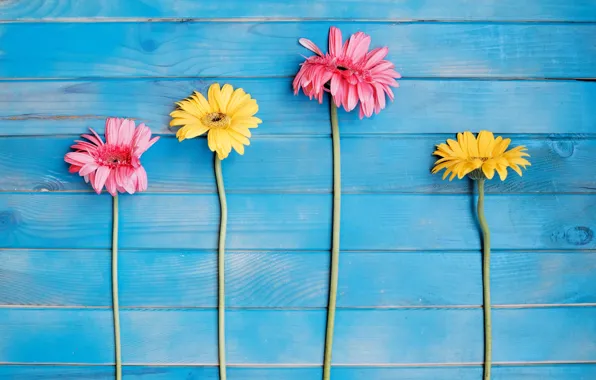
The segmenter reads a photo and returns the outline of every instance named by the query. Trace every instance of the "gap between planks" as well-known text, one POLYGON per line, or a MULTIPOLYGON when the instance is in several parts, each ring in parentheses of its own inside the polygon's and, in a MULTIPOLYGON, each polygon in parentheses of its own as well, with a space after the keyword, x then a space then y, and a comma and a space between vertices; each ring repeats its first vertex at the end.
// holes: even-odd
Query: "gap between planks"
MULTIPOLYGON (((437 310, 441 309, 445 310, 462 309, 481 309, 483 305, 397 305, 393 306, 338 306, 337 308, 343 310, 437 310)), ((76 310, 80 309, 87 310, 111 310, 113 306, 93 306, 71 305, 30 305, 8 304, 0 304, 0 309, 38 309, 59 310, 63 309, 68 310, 72 309, 76 310)), ((585 308, 596 307, 596 303, 571 303, 567 304, 559 303, 557 304, 512 304, 492 305, 491 309, 529 309, 552 308, 585 308)), ((120 307, 120 311, 125 310, 131 311, 136 310, 196 310, 217 310, 217 306, 151 306, 136 305, 130 306, 120 307)), ((231 310, 260 311, 264 310, 271 311, 317 311, 328 310, 324 307, 249 307, 226 306, 226 310, 231 310)))
POLYGON ((278 23, 301 22, 348 22, 355 23, 426 24, 534 24, 555 25, 578 24, 595 24, 596 20, 529 20, 525 19, 515 20, 504 20, 476 19, 472 20, 454 19, 447 18, 443 19, 389 18, 335 18, 313 17, 253 17, 211 18, 189 17, 157 17, 153 18, 143 17, 48 17, 44 18, 19 18, 12 20, 4 19, 0 19, 0 24, 25 23, 127 23, 135 22, 138 23, 278 23))
MULTIPOLYGON (((352 364, 334 363, 332 367, 359 368, 363 367, 372 368, 412 368, 445 367, 469 367, 482 366, 483 362, 457 362, 455 363, 364 363, 352 364)), ((290 363, 268 364, 252 363, 232 364, 228 363, 227 367, 242 368, 321 368, 323 364, 313 363, 290 363)), ((587 364, 596 364, 596 360, 587 360, 583 361, 551 361, 503 362, 493 362, 493 366, 529 366, 552 365, 587 364)), ((96 367, 113 366, 115 363, 84 363, 42 362, 38 363, 16 362, 0 362, 0 365, 15 366, 89 366, 96 367)), ((219 365, 215 363, 149 363, 126 363, 122 366, 135 367, 141 366, 146 367, 216 367, 219 365)))
MULTIPOLYGON (((158 81, 171 80, 204 80, 209 79, 213 80, 230 79, 256 79, 260 80, 273 79, 292 79, 296 75, 286 75, 246 76, 233 76, 221 75, 219 76, 116 76, 112 77, 98 76, 64 77, 0 77, 0 82, 39 81, 50 81, 54 82, 71 81, 92 81, 147 80, 158 81)), ((403 76, 398 80, 418 80, 441 81, 446 80, 469 81, 541 81, 545 82, 558 81, 570 81, 591 82, 596 81, 596 78, 586 77, 541 77, 487 76, 403 76)))

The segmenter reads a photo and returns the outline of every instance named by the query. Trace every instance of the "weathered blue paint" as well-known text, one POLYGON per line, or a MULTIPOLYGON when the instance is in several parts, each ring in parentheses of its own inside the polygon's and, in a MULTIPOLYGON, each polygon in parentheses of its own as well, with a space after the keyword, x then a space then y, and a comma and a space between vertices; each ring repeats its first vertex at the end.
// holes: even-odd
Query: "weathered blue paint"
MULTIPOLYGON (((348 194, 343 196, 342 250, 478 250, 479 238, 475 225, 476 221, 470 210, 474 204, 470 195, 348 194)), ((109 248, 111 243, 109 227, 111 223, 110 196, 105 194, 1 193, 0 198, 0 237, 8 248, 109 248)), ((227 246, 231 249, 282 250, 318 250, 330 248, 331 195, 327 194, 234 193, 227 196, 230 209, 227 246)), ((494 195, 486 206, 488 222, 492 225, 493 249, 596 249, 595 195, 542 195, 494 195)), ((178 248, 183 249, 212 249, 216 248, 218 215, 217 196, 209 194, 139 194, 132 196, 123 195, 120 200, 120 247, 134 249, 178 248)))
POLYGON ((593 43, 596 25, 583 23, 566 24, 518 23, 388 23, 304 22, 134 22, 130 23, 14 23, 0 24, 0 45, 2 49, 0 78, 168 77, 192 77, 205 76, 250 77, 290 76, 295 74, 308 51, 297 43, 297 38, 307 36, 320 46, 326 46, 329 26, 336 25, 347 35, 363 29, 369 34, 376 45, 387 45, 390 49, 389 59, 395 63, 397 70, 407 77, 571 78, 596 76, 596 47, 593 43), (28 41, 27 49, 23 49, 22 41, 28 41))
MULTIPOLYGON (((382 310, 378 309, 338 310, 337 317, 334 363, 338 365, 359 365, 456 363, 479 363, 482 359, 482 309, 431 309, 382 310)), ((106 364, 113 363, 112 315, 109 309, 72 308, 64 309, 2 308, 0 312, 0 334, 12 343, 12 349, 0 352, 2 362, 32 363, 75 363, 106 364)), ((496 362, 596 361, 596 346, 594 346, 596 307, 555 307, 549 308, 494 309, 494 358, 496 362)), ((280 310, 244 309, 227 311, 228 359, 230 364, 285 364, 318 366, 323 348, 325 310, 280 310)), ((127 364, 217 364, 216 309, 125 309, 121 311, 123 359, 127 364)))
POLYGON ((259 101, 262 123, 242 158, 233 155, 223 163, 230 209, 227 267, 229 380, 312 380, 320 378, 328 281, 331 204, 331 160, 328 107, 291 93, 291 78, 306 51, 296 41, 304 36, 325 47, 328 25, 339 25, 346 34, 359 30, 372 34, 374 45, 390 45, 390 58, 404 75, 394 101, 379 115, 361 122, 355 113, 340 112, 343 161, 343 227, 333 380, 476 380, 481 377, 482 343, 480 248, 469 182, 445 182, 429 173, 434 145, 462 130, 491 129, 529 147, 532 165, 521 180, 513 173, 506 183, 489 182, 486 208, 493 235, 492 281, 494 337, 494 380, 591 380, 596 378, 596 167, 596 83, 582 80, 596 77, 596 3, 589 0, 453 0, 239 1, 150 1, 10 0, 0 2, 0 364, 0 379, 113 379, 113 349, 110 288, 110 196, 94 194, 77 176, 67 174, 63 157, 72 141, 91 126, 101 132, 106 116, 133 117, 164 136, 143 158, 150 178, 149 194, 121 197, 120 276, 125 380, 217 379, 215 250, 218 215, 210 155, 203 139, 177 144, 167 127, 174 102, 219 80, 244 88, 259 101))
MULTIPOLYGON (((443 181, 439 175, 430 176, 430 169, 436 160, 431 154, 435 145, 454 135, 427 135, 403 136, 345 136, 342 140, 342 186, 345 193, 468 193, 471 187, 464 181, 443 181), (396 164, 408 162, 407 168, 396 170, 396 164)), ((226 190, 230 192, 328 193, 331 189, 331 156, 329 138, 322 136, 281 136, 259 137, 257 131, 246 156, 230 156, 223 165, 226 181, 226 190)), ((596 188, 596 139, 579 135, 508 135, 514 139, 513 145, 526 145, 532 155, 532 168, 521 177, 513 172, 506 182, 488 181, 487 192, 495 193, 593 193, 596 188)), ((0 184, 1 191, 93 191, 83 180, 67 172, 63 157, 77 135, 47 139, 35 139, 19 137, 0 139, 0 174, 3 180, 0 184), (36 160, 31 160, 31 151, 37 151, 36 160)), ((179 142, 169 134, 143 156, 143 162, 149 175, 149 193, 183 192, 215 193, 212 158, 205 139, 179 142)))
MULTIPOLYGON (((332 367, 332 377, 344 380, 361 380, 365 379, 386 380, 404 379, 409 380, 478 380, 482 375, 482 367, 474 365, 465 367, 454 366, 433 368, 417 367, 412 368, 388 367, 371 368, 361 367, 332 367)), ((508 366, 494 365, 492 377, 496 380, 592 380, 596 375, 596 365, 587 365, 570 364, 566 365, 508 366)), ((0 367, 0 375, 16 380, 58 380, 70 376, 79 380, 113 380, 113 369, 107 366, 35 366, 15 365, 0 367)), ((175 367, 153 366, 124 366, 124 375, 126 379, 137 380, 170 380, 174 379, 195 380, 219 380, 218 369, 214 366, 179 366, 175 367)), ((246 368, 230 367, 228 371, 228 378, 235 380, 294 380, 317 379, 322 376, 322 370, 315 368, 290 367, 284 368, 246 368)))
MULTIPOLYGON (((421 251, 417 252, 385 251, 373 252, 343 251, 340 265, 338 307, 346 308, 466 306, 477 307, 481 304, 480 253, 475 251, 463 252, 421 251)), ((0 289, 0 304, 12 305, 83 306, 110 306, 110 250, 61 249, 57 250, 29 250, 5 250, 0 253, 0 270, 3 274, 3 285, 0 289)), ((234 308, 325 308, 327 303, 329 256, 327 251, 229 251, 226 258, 227 306, 234 308)), ((591 251, 542 252, 494 251, 492 263, 492 290, 493 304, 501 307, 515 305, 596 303, 596 255, 591 251)), ((126 307, 195 307, 212 308, 216 306, 216 256, 214 250, 120 250, 120 304, 126 307)))
MULTIPOLYGON (((264 121, 255 137, 266 135, 330 135, 326 98, 322 106, 302 95, 295 97, 290 89, 292 78, 243 79, 233 78, 197 78, 184 80, 153 80, 149 79, 72 81, 0 81, 0 102, 2 109, 0 120, 0 135, 31 135, 64 134, 78 135, 89 127, 103 132, 105 117, 113 115, 126 116, 144 122, 159 133, 168 134, 169 114, 174 108, 174 102, 190 95, 193 90, 206 91, 208 85, 215 81, 226 82, 250 92, 260 102, 259 117, 264 121)), ((370 119, 359 120, 357 113, 338 112, 343 135, 381 134, 454 133, 464 130, 478 130, 480 126, 499 133, 596 134, 596 116, 592 108, 596 101, 596 83, 575 81, 479 80, 434 79, 420 80, 405 79, 400 81, 396 100, 380 114, 370 119)))
POLYGON ((95 0, 91 2, 76 0, 10 0, 0 3, 0 20, 40 20, 94 18, 99 21, 106 17, 113 19, 130 18, 178 18, 183 19, 196 18, 200 19, 219 18, 260 18, 351 19, 439 20, 483 21, 487 20, 526 21, 596 21, 596 12, 591 0, 526 0, 521 8, 518 0, 454 0, 446 7, 443 0, 379 0, 367 1, 364 7, 359 0, 327 0, 323 2, 312 0, 290 2, 282 0, 264 0, 257 2, 248 2, 241 0, 228 0, 224 3, 190 0, 177 0, 175 6, 168 0, 95 0))

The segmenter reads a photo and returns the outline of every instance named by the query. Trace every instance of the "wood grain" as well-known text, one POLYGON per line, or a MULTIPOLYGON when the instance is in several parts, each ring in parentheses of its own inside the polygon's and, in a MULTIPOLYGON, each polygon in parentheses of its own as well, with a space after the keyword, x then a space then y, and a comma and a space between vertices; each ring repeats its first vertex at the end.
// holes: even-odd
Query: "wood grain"
MULTIPOLYGON (((342 139, 342 184, 344 193, 469 193, 471 184, 468 180, 443 181, 440 175, 431 175, 430 170, 437 158, 431 155, 436 145, 456 135, 414 135, 400 137, 374 136, 365 137, 347 136, 342 139)), ((226 190, 232 192, 331 193, 331 157, 330 138, 297 136, 273 137, 260 137, 257 129, 244 157, 233 154, 223 163, 226 190)), ((505 182, 495 179, 487 183, 487 191, 491 193, 593 193, 596 189, 596 168, 593 163, 596 152, 596 140, 578 135, 567 136, 563 135, 542 136, 508 135, 513 140, 511 146, 526 145, 533 165, 520 177, 510 169, 510 177, 505 182)), ((94 191, 81 177, 69 173, 63 159, 76 137, 54 138, 0 138, 0 191, 94 191)), ((204 193, 215 193, 212 152, 207 147, 206 138, 179 142, 171 136, 164 137, 145 154, 142 160, 149 177, 149 192, 204 193)))
MULTIPOLYGON (((157 80, 153 79, 73 81, 5 81, 0 85, 0 135, 34 135, 79 134, 91 127, 102 133, 106 116, 117 116, 134 118, 147 124, 154 132, 168 134, 169 114, 175 106, 175 102, 188 96, 195 90, 205 92, 210 84, 217 81, 243 88, 257 100, 260 106, 258 115, 264 122, 254 134, 279 135, 313 134, 328 136, 330 132, 328 107, 309 100, 302 93, 295 97, 291 90, 291 78, 244 79, 234 78, 198 78, 181 80, 157 80)), ((396 100, 379 114, 370 119, 358 120, 357 112, 347 113, 340 110, 339 117, 342 135, 430 133, 454 133, 464 130, 488 129, 500 133, 572 133, 595 134, 596 116, 592 109, 596 101, 596 83, 575 81, 530 81, 446 80, 442 79, 426 80, 403 79, 396 91, 396 100)))
MULTIPOLYGON (((332 367, 332 377, 344 380, 364 380, 368 379, 383 380, 405 379, 410 380, 476 380, 482 376, 481 366, 465 367, 449 366, 433 368, 416 367, 412 368, 368 367, 332 367)), ((0 367, 0 375, 15 380, 61 380, 65 379, 80 380, 113 380, 114 367, 106 366, 56 366, 10 365, 0 367)), ((559 364, 553 365, 493 366, 493 379, 500 380, 592 380, 596 373, 596 364, 559 364)), ((218 369, 214 366, 178 366, 174 367, 156 366, 124 366, 124 380, 187 380, 191 379, 218 380, 218 369)), ((253 368, 231 367, 226 371, 230 380, 296 380, 315 379, 322 376, 322 371, 318 368, 253 368)))
POLYGON ((596 7, 588 0, 578 0, 571 2, 560 0, 526 0, 522 8, 516 0, 478 0, 471 3, 467 0, 453 0, 448 7, 442 0, 420 0, 400 1, 382 0, 368 1, 364 7, 359 0, 328 0, 324 2, 309 0, 298 2, 288 2, 281 0, 273 0, 247 3, 241 0, 229 0, 224 3, 216 3, 188 0, 177 0, 174 8, 168 0, 128 0, 124 2, 116 0, 96 0, 92 2, 72 0, 11 0, 0 3, 0 14, 2 20, 43 20, 92 18, 96 21, 105 21, 105 18, 117 19, 136 18, 197 18, 201 19, 218 18, 288 18, 323 19, 328 18, 343 19, 418 20, 448 20, 471 21, 483 20, 502 21, 596 21, 596 7))
MULTIPOLYGON (((378 310, 343 310, 337 312, 334 363, 353 365, 423 363, 479 363, 482 359, 482 311, 478 309, 378 310)), ((73 363, 108 364, 113 362, 113 345, 110 310, 84 309, 1 308, 0 313, 0 333, 4 338, 1 344, 0 357, 1 362, 30 363, 73 363)), ((514 309, 494 310, 494 361, 499 362, 587 361, 596 359, 596 328, 593 323, 596 313, 595 307, 568 308, 514 309)), ((325 311, 320 310, 229 310, 227 314, 227 351, 230 364, 282 364, 320 365, 324 338, 325 311)), ((216 310, 121 310, 123 361, 128 364, 213 364, 217 363, 216 346, 216 310)))
MULTIPOLYGON (((480 252, 341 252, 338 303, 339 308, 370 307, 478 306, 482 303, 480 252)), ((110 250, 2 250, 0 254, 0 305, 111 306, 110 250)), ((229 251, 226 255, 226 303, 231 308, 325 308, 327 304, 329 265, 329 253, 322 251, 277 252, 229 251)), ((125 307, 195 307, 214 308, 216 304, 216 255, 214 251, 176 250, 120 250, 119 259, 120 304, 125 307)), ((596 303, 596 254, 592 252, 497 252, 492 257, 492 297, 494 305, 530 305, 596 303)))
POLYGON ((0 44, 2 51, 0 58, 0 78, 76 78, 99 77, 186 77, 209 76, 244 77, 294 76, 307 51, 298 45, 298 38, 307 37, 320 46, 326 45, 329 26, 336 25, 347 35, 362 30, 370 34, 375 46, 387 45, 390 50, 389 58, 405 77, 439 77, 588 78, 596 76, 596 47, 593 43, 596 24, 513 24, 375 23, 318 22, 314 23, 279 22, 270 23, 186 22, 132 23, 9 23, 0 25, 0 44), (22 41, 28 41, 27 49, 22 49, 22 41))
MULTIPOLYGON (((479 238, 473 211, 473 198, 468 195, 347 195, 343 196, 342 235, 342 250, 410 250, 479 249, 479 238)), ((109 195, 81 194, 18 194, 0 193, 0 238, 8 248, 110 248, 111 199, 109 195)), ((495 195, 488 198, 486 208, 493 238, 492 247, 498 249, 591 249, 596 247, 594 238, 596 197, 592 195, 495 195)), ((227 246, 231 249, 282 250, 329 250, 331 195, 277 194, 228 194, 229 218, 227 246)), ((120 197, 120 248, 160 249, 165 248, 188 249, 214 249, 216 245, 219 213, 216 195, 141 195, 120 197)))

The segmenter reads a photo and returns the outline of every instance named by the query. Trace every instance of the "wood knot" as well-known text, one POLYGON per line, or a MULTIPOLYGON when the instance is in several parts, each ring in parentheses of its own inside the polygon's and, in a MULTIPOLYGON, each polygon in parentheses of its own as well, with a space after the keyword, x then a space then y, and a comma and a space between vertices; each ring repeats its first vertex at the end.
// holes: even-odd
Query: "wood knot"
POLYGON ((14 229, 15 226, 19 224, 20 220, 18 213, 12 210, 5 210, 0 212, 0 231, 8 231, 14 229))
POLYGON ((551 145, 554 152, 562 158, 566 158, 570 157, 574 154, 575 148, 575 144, 573 141, 569 140, 554 140, 551 145))
POLYGON ((567 230, 565 233, 565 237, 566 241, 570 244, 577 245, 585 245, 589 243, 593 240, 593 234, 594 236, 593 230, 587 227, 583 226, 577 226, 567 230))

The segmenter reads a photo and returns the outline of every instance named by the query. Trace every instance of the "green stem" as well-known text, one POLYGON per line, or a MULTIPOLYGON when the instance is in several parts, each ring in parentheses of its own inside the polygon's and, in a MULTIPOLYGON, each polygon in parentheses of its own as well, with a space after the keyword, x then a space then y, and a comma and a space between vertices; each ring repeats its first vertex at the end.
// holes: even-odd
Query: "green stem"
POLYGON ((324 357, 323 380, 329 380, 330 378, 335 317, 338 279, 339 252, 340 236, 340 221, 341 199, 341 168, 340 145, 340 139, 337 114, 337 108, 332 97, 330 95, 330 115, 332 131, 333 155, 333 208, 332 231, 331 267, 330 280, 328 309, 324 357))
POLYGON ((219 198, 220 206, 220 225, 218 251, 218 342, 219 368, 220 380, 226 380, 226 361, 225 338, 225 250, 225 246, 227 223, 227 205, 221 166, 221 161, 215 152, 215 158, 214 167, 219 198))
POLYGON ((484 212, 484 179, 477 180, 478 188, 478 203, 477 207, 478 217, 483 236, 483 293, 484 305, 483 309, 484 313, 484 334, 485 338, 484 357, 484 380, 490 380, 491 376, 492 354, 492 332, 491 311, 490 288, 490 233, 484 212))
POLYGON ((116 372, 116 380, 122 380, 121 342, 120 331, 119 302, 118 291, 118 193, 113 198, 113 219, 112 242, 112 290, 113 310, 114 328, 115 350, 116 372))

